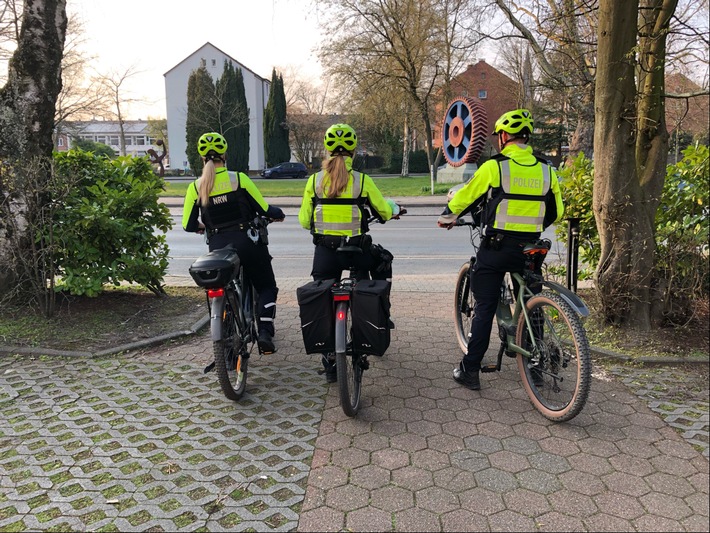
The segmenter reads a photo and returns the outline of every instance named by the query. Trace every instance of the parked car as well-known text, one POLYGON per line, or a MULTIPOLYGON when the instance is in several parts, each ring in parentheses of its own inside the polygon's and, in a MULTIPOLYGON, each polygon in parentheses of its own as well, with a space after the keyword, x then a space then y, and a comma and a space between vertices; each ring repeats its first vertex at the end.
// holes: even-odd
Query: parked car
POLYGON ((267 179, 272 178, 281 178, 285 177, 300 178, 305 178, 308 172, 306 167, 303 163, 297 162, 283 162, 271 168, 267 168, 260 173, 262 177, 267 179))

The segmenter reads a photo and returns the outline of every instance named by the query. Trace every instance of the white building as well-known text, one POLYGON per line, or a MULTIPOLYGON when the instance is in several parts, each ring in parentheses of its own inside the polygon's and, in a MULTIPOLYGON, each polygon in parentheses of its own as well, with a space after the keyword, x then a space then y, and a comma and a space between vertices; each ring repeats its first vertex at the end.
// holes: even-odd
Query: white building
POLYGON ((166 91, 166 107, 171 166, 174 169, 180 168, 185 169, 189 166, 186 154, 187 89, 189 77, 193 71, 204 65, 215 81, 223 74, 225 60, 231 63, 234 68, 242 71, 248 108, 250 114, 249 123, 249 169, 255 171, 265 167, 263 133, 264 110, 268 101, 270 81, 259 76, 222 51, 208 42, 164 74, 166 91))
MULTIPOLYGON (((110 146, 118 156, 121 152, 120 139, 120 126, 117 120, 93 120, 91 121, 69 121, 65 123, 62 129, 56 136, 56 150, 65 151, 70 148, 72 138, 78 138, 104 144, 110 146)), ((125 141, 125 155, 141 157, 146 155, 148 149, 153 148, 160 155, 163 149, 154 144, 156 140, 148 135, 148 122, 144 120, 125 120, 123 126, 125 141)))

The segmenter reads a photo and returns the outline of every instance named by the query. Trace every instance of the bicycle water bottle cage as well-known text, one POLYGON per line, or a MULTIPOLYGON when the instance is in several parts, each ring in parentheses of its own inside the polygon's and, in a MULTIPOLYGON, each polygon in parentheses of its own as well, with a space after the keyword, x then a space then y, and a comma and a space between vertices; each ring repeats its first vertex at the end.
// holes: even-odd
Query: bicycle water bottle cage
POLYGON ((198 286, 208 289, 221 288, 226 286, 239 270, 240 262, 239 257, 235 249, 231 248, 223 248, 208 253, 199 257, 189 268, 190 275, 198 286))

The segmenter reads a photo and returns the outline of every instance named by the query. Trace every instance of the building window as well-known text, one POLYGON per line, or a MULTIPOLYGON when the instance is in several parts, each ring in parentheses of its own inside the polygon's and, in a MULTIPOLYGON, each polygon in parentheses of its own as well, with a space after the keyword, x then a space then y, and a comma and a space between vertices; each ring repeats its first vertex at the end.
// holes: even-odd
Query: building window
POLYGON ((205 67, 206 65, 206 60, 203 58, 201 58, 200 61, 200 65, 201 67, 205 67))
POLYGON ((61 136, 59 136, 57 140, 57 143, 58 147, 63 147, 64 145, 64 138, 61 136))
POLYGON ((118 136, 109 136, 109 145, 114 146, 119 146, 119 140, 118 136))
POLYGON ((216 66, 216 59, 212 59, 211 62, 211 63, 213 67, 216 66))
POLYGON ((145 136, 136 136, 135 139, 135 143, 133 144, 140 145, 145 145, 145 136))
POLYGON ((98 135, 96 138, 96 141, 99 143, 105 144, 106 142, 106 137, 102 135, 98 135))
POLYGON ((481 99, 486 99, 487 97, 487 91, 485 90, 479 90, 478 93, 478 98, 481 99))
POLYGON ((133 145, 134 143, 133 137, 131 136, 125 136, 125 144, 126 146, 133 145))

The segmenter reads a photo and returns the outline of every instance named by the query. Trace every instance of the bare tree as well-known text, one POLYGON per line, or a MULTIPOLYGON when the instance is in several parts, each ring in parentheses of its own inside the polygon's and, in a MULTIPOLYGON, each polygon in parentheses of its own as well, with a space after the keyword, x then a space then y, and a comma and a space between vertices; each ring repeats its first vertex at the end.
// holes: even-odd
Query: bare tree
POLYGON ((120 147, 120 154, 126 156, 125 126, 125 117, 124 112, 125 106, 142 101, 141 99, 131 97, 126 91, 125 86, 128 79, 140 73, 140 72, 134 64, 123 70, 115 70, 99 77, 99 82, 106 92, 111 103, 111 108, 107 112, 107 117, 117 121, 119 125, 120 147))
POLYGON ((67 36, 62 61, 62 89, 57 100, 55 119, 55 126, 57 134, 65 130, 67 121, 78 120, 89 120, 97 116, 105 116, 110 113, 111 100, 105 86, 96 75, 90 75, 90 65, 96 58, 87 54, 82 47, 85 43, 83 24, 75 14, 68 18, 67 36))
MULTIPOLYGON (((12 55, 16 47, 19 40, 22 8, 22 3, 18 0, 4 0, 0 5, 0 66, 5 67, 12 55)), ((0 68, 0 82, 5 82, 7 78, 5 68, 0 68)))
POLYGON ((284 88, 287 105, 287 123, 290 134, 290 145, 297 160, 312 166, 315 158, 323 154, 323 136, 326 129, 330 125, 327 112, 330 104, 330 85, 328 80, 317 86, 306 80, 299 78, 296 73, 292 73, 292 77, 284 77, 284 88))
POLYGON ((396 85, 416 112, 424 130, 424 141, 429 165, 433 164, 431 115, 438 92, 468 58, 479 42, 474 16, 467 0, 320 0, 320 4, 329 8, 330 24, 339 28, 319 51, 328 74, 333 76, 344 96, 350 94, 358 87, 367 87, 373 94, 384 93, 389 85, 396 85))

